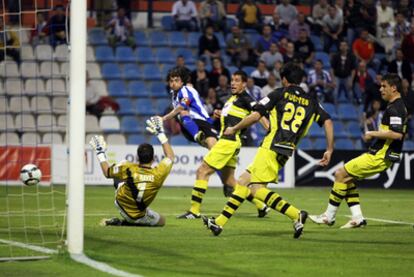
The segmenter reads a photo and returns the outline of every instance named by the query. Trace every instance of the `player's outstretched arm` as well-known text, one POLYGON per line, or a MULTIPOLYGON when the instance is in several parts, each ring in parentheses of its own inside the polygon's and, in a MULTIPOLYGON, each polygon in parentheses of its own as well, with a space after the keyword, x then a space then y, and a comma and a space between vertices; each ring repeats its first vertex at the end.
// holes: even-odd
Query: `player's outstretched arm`
POLYGON ((403 139, 404 135, 401 133, 390 130, 385 130, 387 131, 381 130, 377 131, 369 131, 365 133, 365 139, 369 141, 370 140, 374 138, 384 139, 401 140, 403 139))
POLYGON ((147 125, 146 130, 152 134, 156 136, 162 145, 163 151, 165 156, 169 158, 172 162, 174 159, 174 153, 170 144, 169 144, 167 136, 165 134, 163 125, 163 121, 162 117, 158 116, 154 116, 149 119, 146 122, 147 125))
POLYGON ((94 135, 91 139, 89 143, 92 148, 93 148, 100 163, 101 168, 103 173, 106 178, 108 178, 108 174, 109 164, 107 161, 106 151, 107 149, 107 145, 105 140, 103 136, 98 135, 94 135))
POLYGON ((249 127, 258 121, 262 117, 260 113, 256 111, 255 111, 252 113, 237 124, 235 126, 226 128, 226 129, 224 132, 225 135, 232 135, 236 133, 238 131, 242 129, 249 127))
POLYGON ((333 126, 333 122, 331 119, 327 119, 324 123, 325 137, 326 137, 327 145, 326 151, 324 153, 322 159, 318 163, 322 166, 327 166, 329 163, 333 152, 334 146, 334 137, 333 126))
POLYGON ((177 115, 183 110, 184 110, 184 107, 183 107, 180 105, 176 107, 171 111, 167 114, 162 117, 162 120, 168 120, 173 118, 177 115))

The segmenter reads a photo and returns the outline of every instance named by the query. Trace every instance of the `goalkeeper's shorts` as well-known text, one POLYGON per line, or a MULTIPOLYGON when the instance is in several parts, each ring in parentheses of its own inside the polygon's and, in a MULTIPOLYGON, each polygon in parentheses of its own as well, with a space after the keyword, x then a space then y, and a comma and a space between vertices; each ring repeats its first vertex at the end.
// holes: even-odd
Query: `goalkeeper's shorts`
POLYGON ((134 219, 129 216, 119 204, 115 200, 115 205, 118 209, 121 215, 127 222, 139 225, 146 226, 156 226, 160 219, 160 214, 159 214, 151 209, 150 208, 146 208, 144 216, 137 219, 134 219))
MULTIPOLYGON (((218 139, 218 134, 211 124, 204 120, 197 119, 193 119, 194 123, 195 122, 201 132, 202 130, 206 138, 211 137, 218 139)), ((179 124, 180 124, 182 133, 187 140, 194 142, 196 142, 191 134, 185 129, 180 120, 178 120, 179 124)))

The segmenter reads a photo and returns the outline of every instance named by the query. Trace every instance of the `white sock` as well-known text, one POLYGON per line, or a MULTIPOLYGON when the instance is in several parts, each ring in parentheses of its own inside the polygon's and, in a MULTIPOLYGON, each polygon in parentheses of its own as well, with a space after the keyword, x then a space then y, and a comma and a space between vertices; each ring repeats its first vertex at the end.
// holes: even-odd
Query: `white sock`
POLYGON ((358 205, 354 205, 350 207, 351 215, 352 215, 352 219, 359 221, 362 221, 363 219, 362 210, 361 212, 361 207, 358 203, 358 205))
POLYGON ((327 216, 329 220, 334 220, 336 216, 337 211, 339 207, 333 205, 329 203, 325 213, 327 216))

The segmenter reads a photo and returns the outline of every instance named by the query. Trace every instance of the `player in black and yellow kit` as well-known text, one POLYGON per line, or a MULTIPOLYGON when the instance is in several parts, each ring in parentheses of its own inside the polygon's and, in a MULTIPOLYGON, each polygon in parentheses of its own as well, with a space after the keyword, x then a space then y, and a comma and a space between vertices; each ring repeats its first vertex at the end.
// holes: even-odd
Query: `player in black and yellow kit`
MULTIPOLYGON (((237 124, 244 118, 250 114, 256 102, 246 91, 247 74, 242 71, 237 71, 232 75, 231 84, 232 95, 225 103, 220 113, 220 123, 221 127, 219 139, 204 158, 202 163, 197 170, 195 183, 192 192, 191 206, 190 210, 177 218, 190 219, 200 218, 200 208, 203 197, 207 189, 210 176, 215 172, 221 170, 221 178, 224 183, 233 187, 237 184, 234 175, 235 168, 237 163, 237 159, 241 146, 240 131, 230 135, 224 135, 223 133, 226 128, 237 124)), ((269 210, 267 206, 262 201, 255 199, 251 195, 246 198, 255 204, 259 211, 259 217, 265 216, 269 210)), ((269 123, 264 118, 263 123, 265 126, 269 123)))
POLYGON ((106 158, 106 142, 102 136, 93 136, 90 142, 91 146, 95 149, 103 174, 108 178, 116 179, 121 181, 116 189, 115 204, 119 211, 123 219, 114 218, 107 220, 103 220, 103 225, 153 226, 165 226, 165 217, 150 209, 149 206, 151 204, 169 173, 172 167, 174 156, 173 151, 163 130, 161 117, 152 117, 147 122, 147 130, 156 135, 161 143, 165 157, 157 166, 151 167, 154 160, 154 150, 152 145, 146 143, 139 145, 137 152, 139 164, 127 162, 110 166, 106 158))
POLYGON ((281 198, 281 196, 267 188, 267 183, 278 181, 278 172, 284 165, 296 148, 301 138, 305 136, 313 121, 317 122, 320 126, 324 126, 328 145, 327 149, 319 163, 323 167, 329 163, 333 149, 333 126, 329 116, 312 96, 304 92, 299 86, 304 74, 303 70, 296 64, 288 63, 282 69, 281 73, 283 88, 277 89, 261 100, 254 108, 254 112, 233 127, 228 127, 223 135, 230 136, 258 121, 263 116, 269 113, 270 129, 263 141, 253 161, 245 172, 240 177, 234 190, 222 212, 216 219, 203 217, 204 224, 216 235, 220 234, 223 227, 251 192, 255 198, 262 200, 268 206, 286 215, 294 221, 294 238, 298 238, 301 234, 307 217, 307 213, 298 209, 281 198))
POLYGON ((400 78, 397 74, 386 74, 382 80, 380 90, 381 96, 388 104, 382 118, 381 124, 378 131, 369 131, 365 133, 365 139, 369 141, 374 140, 372 145, 367 152, 358 157, 351 160, 335 172, 335 180, 329 198, 328 206, 325 212, 320 215, 311 215, 309 219, 319 224, 334 225, 336 214, 342 200, 345 199, 351 211, 352 217, 342 228, 351 228, 364 227, 367 223, 362 214, 358 192, 353 180, 361 180, 386 170, 395 162, 399 161, 403 145, 403 141, 407 128, 407 111, 400 94, 402 90, 402 82, 400 78))

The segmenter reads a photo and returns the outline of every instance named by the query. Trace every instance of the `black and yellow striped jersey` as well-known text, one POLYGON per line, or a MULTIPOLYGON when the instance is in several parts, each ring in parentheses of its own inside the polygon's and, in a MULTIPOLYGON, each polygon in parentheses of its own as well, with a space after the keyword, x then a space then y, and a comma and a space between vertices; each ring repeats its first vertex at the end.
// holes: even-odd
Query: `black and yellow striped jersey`
POLYGON ((260 100, 258 104, 253 108, 263 116, 269 112, 270 129, 260 146, 272 150, 280 154, 287 156, 291 156, 301 138, 305 136, 311 125, 315 120, 321 127, 325 121, 330 118, 329 114, 321 107, 316 98, 306 93, 298 86, 288 86, 290 87, 280 88, 275 90, 266 97, 260 100))
POLYGON ((144 216, 146 208, 150 205, 171 170, 173 162, 169 158, 165 158, 155 167, 145 167, 138 164, 127 162, 123 164, 119 164, 112 166, 108 169, 108 177, 123 181, 125 183, 118 187, 116 194, 116 202, 124 211, 128 216, 134 219, 144 216))
MULTIPOLYGON (((379 130, 391 130, 405 135, 407 131, 407 123, 408 119, 407 115, 407 110, 402 98, 399 98, 388 104, 384 112, 379 130)), ((394 162, 400 160, 400 155, 402 150, 403 144, 403 140, 381 139, 376 139, 372 145, 369 149, 369 153, 378 155, 384 158, 394 162)))
POLYGON ((221 126, 220 134, 220 138, 236 141, 240 141, 240 135, 241 131, 237 131, 235 135, 224 135, 223 133, 226 128, 234 126, 240 122, 252 112, 253 108, 256 104, 256 102, 245 90, 241 94, 237 94, 233 95, 226 101, 221 112, 220 122, 221 126))

